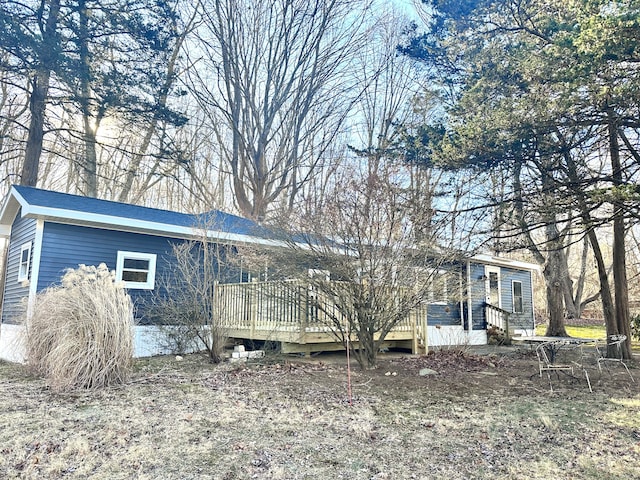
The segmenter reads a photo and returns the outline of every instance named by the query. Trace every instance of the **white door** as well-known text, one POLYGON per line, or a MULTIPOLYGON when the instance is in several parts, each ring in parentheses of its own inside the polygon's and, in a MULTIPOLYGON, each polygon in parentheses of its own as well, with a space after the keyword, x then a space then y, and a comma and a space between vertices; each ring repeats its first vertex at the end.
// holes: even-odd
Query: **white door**
POLYGON ((485 268, 485 281, 486 303, 500 308, 502 307, 501 302, 500 275, 500 267, 492 266, 487 265, 485 268))

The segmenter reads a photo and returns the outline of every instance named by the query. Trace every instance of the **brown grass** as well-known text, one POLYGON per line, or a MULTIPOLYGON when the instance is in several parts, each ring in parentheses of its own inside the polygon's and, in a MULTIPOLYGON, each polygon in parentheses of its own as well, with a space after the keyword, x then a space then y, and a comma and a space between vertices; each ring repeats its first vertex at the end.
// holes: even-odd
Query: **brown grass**
POLYGON ((44 377, 55 392, 78 388, 97 388, 124 382, 130 370, 133 352, 133 316, 131 300, 122 286, 114 283, 112 274, 103 263, 98 267, 81 266, 77 269, 67 271, 63 277, 61 286, 51 287, 37 296, 31 316, 27 322, 27 356, 29 365, 35 373, 44 377))
POLYGON ((243 366, 208 364, 206 356, 192 355, 179 362, 170 356, 136 361, 134 375, 125 386, 60 395, 52 393, 44 384, 19 366, 0 363, 0 425, 0 478, 195 479, 521 479, 627 479, 640 477, 640 391, 623 372, 593 377, 595 394, 590 394, 582 380, 565 377, 554 379, 554 394, 536 374, 537 364, 529 353, 481 357, 456 352, 418 358, 383 355, 378 371, 353 371, 354 405, 346 402, 346 371, 342 357, 320 356, 312 360, 268 358, 262 363, 243 366), (419 370, 428 367, 440 372, 438 376, 420 377, 419 370))

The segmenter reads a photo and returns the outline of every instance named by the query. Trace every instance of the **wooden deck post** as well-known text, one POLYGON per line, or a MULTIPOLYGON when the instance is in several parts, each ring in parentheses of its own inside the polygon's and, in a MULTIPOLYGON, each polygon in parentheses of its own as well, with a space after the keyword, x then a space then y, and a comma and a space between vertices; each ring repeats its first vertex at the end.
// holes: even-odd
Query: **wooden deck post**
POLYGON ((428 310, 429 309, 425 308, 422 315, 421 314, 422 324, 422 331, 423 337, 424 351, 425 355, 428 354, 428 335, 427 330, 428 318, 428 310))
POLYGON ((413 317, 411 323, 413 331, 412 354, 418 354, 419 343, 418 334, 418 322, 419 318, 414 316, 413 311, 410 316, 413 317))
POLYGON ((298 287, 298 314, 299 336, 299 344, 306 344, 306 332, 308 324, 309 306, 309 295, 308 286, 302 283, 298 287))
POLYGON ((251 339, 255 339, 255 334, 258 311, 257 279, 254 278, 249 288, 249 298, 250 320, 250 333, 251 339))

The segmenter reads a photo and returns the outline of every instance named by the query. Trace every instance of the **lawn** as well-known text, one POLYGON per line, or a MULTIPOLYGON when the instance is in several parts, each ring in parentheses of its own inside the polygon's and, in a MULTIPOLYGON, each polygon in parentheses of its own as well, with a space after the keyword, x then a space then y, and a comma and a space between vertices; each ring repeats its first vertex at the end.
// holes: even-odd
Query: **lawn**
MULTIPOLYGON (((386 353, 376 371, 353 371, 353 405, 347 402, 345 359, 334 355, 310 359, 274 357, 250 365, 209 365, 201 355, 190 355, 180 362, 170 356, 137 361, 135 374, 125 386, 97 391, 56 395, 20 366, 0 362, 0 391, 3 399, 0 414, 0 478, 193 479, 521 479, 619 479, 640 478, 640 390, 622 370, 601 377, 593 371, 594 393, 590 394, 582 379, 554 378, 554 393, 550 393, 547 379, 538 378, 536 357, 528 349, 504 348, 490 356, 479 356, 466 351, 447 351, 421 358, 386 353), (439 372, 435 375, 419 376, 425 367, 439 372)), ((640 379, 640 370, 631 370, 640 379)))
MULTIPOLYGON (((565 327, 568 335, 572 337, 596 339, 602 339, 606 337, 606 330, 604 325, 566 325, 565 327)), ((547 325, 545 324, 540 324, 536 326, 536 335, 544 335, 546 331, 547 325)))
MULTIPOLYGON (((606 336, 606 329, 604 324, 594 324, 590 325, 564 325, 569 336, 578 338, 599 339, 604 339, 606 336)), ((535 331, 537 336, 538 335, 544 336, 546 331, 546 324, 538 324, 535 331)), ((640 342, 632 341, 632 351, 640 353, 640 342)))

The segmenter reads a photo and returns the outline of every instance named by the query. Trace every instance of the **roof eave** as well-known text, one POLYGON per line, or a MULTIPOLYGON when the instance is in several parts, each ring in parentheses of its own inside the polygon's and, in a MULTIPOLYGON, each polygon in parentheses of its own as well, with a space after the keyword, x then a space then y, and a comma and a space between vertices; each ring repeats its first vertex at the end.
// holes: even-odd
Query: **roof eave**
POLYGON ((488 254, 476 254, 470 258, 470 261, 475 261, 479 263, 510 267, 526 270, 540 272, 541 268, 539 265, 527 262, 505 258, 500 257, 496 257, 488 254))
MULTIPOLYGON (((88 213, 79 211, 59 209, 37 205, 27 205, 23 210, 23 215, 32 218, 41 218, 54 222, 109 229, 137 233, 157 235, 168 237, 191 239, 203 237, 203 230, 193 227, 160 223, 142 220, 124 218, 108 215, 88 213)), ((206 233, 207 238, 232 243, 256 244, 274 246, 280 246, 283 242, 244 234, 232 233, 209 229, 206 233)))

